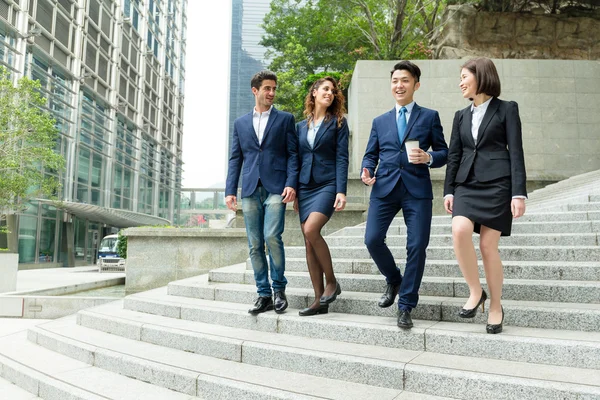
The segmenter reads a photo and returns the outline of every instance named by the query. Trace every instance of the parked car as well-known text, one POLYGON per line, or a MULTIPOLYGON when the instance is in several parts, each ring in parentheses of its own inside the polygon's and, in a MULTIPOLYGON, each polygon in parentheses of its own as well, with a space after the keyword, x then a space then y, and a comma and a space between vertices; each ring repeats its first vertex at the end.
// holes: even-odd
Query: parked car
POLYGON ((118 234, 106 235, 101 241, 98 253, 98 262, 99 272, 125 272, 125 259, 119 257, 117 250, 118 234))

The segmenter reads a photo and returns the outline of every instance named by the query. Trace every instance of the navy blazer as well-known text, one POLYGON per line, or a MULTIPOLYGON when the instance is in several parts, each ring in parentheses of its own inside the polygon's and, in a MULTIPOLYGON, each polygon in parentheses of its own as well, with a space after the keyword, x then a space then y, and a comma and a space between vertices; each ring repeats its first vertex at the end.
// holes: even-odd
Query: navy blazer
POLYGON ((373 120, 372 128, 361 168, 368 168, 372 177, 377 166, 376 179, 370 195, 380 198, 387 196, 401 179, 409 192, 413 197, 421 199, 433 199, 433 194, 430 176, 429 168, 439 168, 446 164, 448 152, 448 147, 445 141, 439 115, 437 111, 421 107, 415 103, 412 110, 404 140, 400 144, 396 121, 396 112, 395 108, 373 120), (430 147, 433 159, 432 165, 409 163, 404 144, 405 140, 418 140, 420 148, 426 152, 430 147))
POLYGON ((473 140, 471 129, 472 125, 472 117, 471 106, 456 112, 453 123, 444 188, 444 195, 453 194, 456 184, 465 182, 472 167, 478 182, 488 182, 503 177, 510 176, 512 184, 512 196, 527 196, 526 185, 526 175, 523 152, 521 123, 517 103, 513 101, 503 101, 494 97, 489 104, 478 131, 477 142, 473 140))
POLYGON ((297 190, 298 170, 298 145, 293 114, 277 110, 273 106, 264 133, 262 143, 258 143, 258 138, 253 126, 253 112, 249 113, 235 120, 229 160, 225 195, 237 195, 237 190, 240 173, 242 170, 242 198, 250 196, 256 189, 259 178, 266 191, 272 194, 281 194, 286 186, 297 190))
POLYGON ((346 194, 348 173, 349 158, 348 145, 349 131, 347 122, 344 117, 340 127, 337 126, 337 118, 332 118, 322 123, 316 135, 313 148, 311 148, 307 140, 308 128, 306 120, 298 123, 296 127, 299 139, 299 154, 301 165, 299 177, 299 182, 306 184, 310 183, 311 176, 316 183, 320 183, 335 179, 336 185, 336 193, 341 193, 346 194))

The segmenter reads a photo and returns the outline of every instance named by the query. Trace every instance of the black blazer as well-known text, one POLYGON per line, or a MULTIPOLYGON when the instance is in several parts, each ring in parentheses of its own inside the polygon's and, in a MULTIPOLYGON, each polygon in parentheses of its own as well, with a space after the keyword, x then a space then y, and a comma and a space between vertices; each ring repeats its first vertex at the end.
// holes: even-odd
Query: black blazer
POLYGON ((444 195, 453 194, 456 184, 464 183, 473 167, 477 181, 484 183, 503 177, 510 176, 512 185, 512 196, 527 195, 526 186, 526 175, 523 152, 521 123, 517 103, 513 101, 504 101, 494 97, 490 103, 479 128, 476 144, 471 133, 472 119, 471 106, 456 112, 454 119, 449 149, 444 188, 444 195))
POLYGON ((349 157, 348 141, 349 139, 349 131, 347 122, 344 117, 340 127, 337 126, 337 118, 334 117, 329 120, 322 123, 316 135, 313 148, 310 147, 307 139, 308 129, 306 120, 299 122, 296 127, 298 135, 300 164, 299 182, 305 184, 309 184, 311 176, 316 183, 320 183, 330 180, 335 179, 336 183, 336 193, 341 193, 346 194, 347 188, 349 157))

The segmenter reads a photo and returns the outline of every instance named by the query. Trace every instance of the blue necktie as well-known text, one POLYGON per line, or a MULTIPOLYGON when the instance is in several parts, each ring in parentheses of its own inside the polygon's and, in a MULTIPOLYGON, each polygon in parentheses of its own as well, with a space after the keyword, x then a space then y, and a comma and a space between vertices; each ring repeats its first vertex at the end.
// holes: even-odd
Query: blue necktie
POLYGON ((405 114, 407 110, 405 107, 401 107, 397 120, 397 126, 400 143, 402 144, 406 131, 407 124, 406 121, 406 114, 405 114))

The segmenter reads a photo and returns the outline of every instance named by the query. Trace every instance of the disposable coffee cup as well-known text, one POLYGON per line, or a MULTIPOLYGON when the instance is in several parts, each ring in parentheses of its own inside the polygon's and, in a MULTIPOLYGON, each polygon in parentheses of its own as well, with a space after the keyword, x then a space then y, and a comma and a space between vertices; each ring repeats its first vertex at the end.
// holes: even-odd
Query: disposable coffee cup
POLYGON ((410 154, 411 154, 413 149, 418 149, 419 147, 419 141, 417 140, 406 140, 405 143, 405 147, 407 154, 408 160, 411 164, 412 162, 410 158, 410 154))

